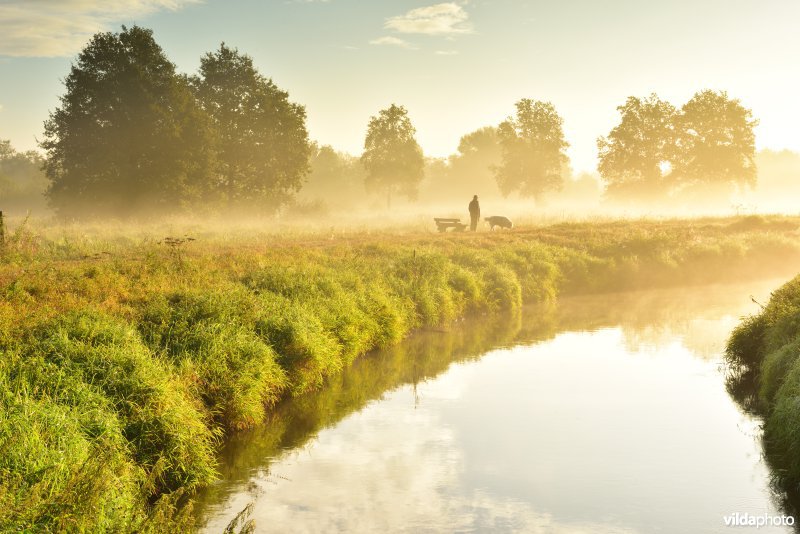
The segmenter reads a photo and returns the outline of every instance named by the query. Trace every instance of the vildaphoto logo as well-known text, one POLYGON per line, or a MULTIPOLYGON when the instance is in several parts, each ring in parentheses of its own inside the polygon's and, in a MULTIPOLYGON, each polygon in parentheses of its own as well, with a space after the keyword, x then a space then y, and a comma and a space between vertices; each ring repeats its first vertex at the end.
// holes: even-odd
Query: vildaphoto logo
POLYGON ((788 515, 770 515, 766 513, 761 515, 754 515, 746 512, 742 513, 737 512, 724 516, 724 520, 725 526, 736 527, 755 527, 757 528, 771 526, 793 526, 795 523, 795 517, 788 515))

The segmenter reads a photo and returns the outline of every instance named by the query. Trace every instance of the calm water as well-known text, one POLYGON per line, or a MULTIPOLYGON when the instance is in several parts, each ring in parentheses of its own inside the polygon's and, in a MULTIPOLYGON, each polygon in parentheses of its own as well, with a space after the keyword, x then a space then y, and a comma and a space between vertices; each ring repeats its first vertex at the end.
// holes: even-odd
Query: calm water
MULTIPOLYGON (((555 308, 526 308, 520 316, 465 321, 447 331, 422 333, 394 348, 369 355, 319 393, 282 405, 267 426, 232 438, 220 456, 223 480, 201 495, 197 510, 208 532, 221 532, 230 519, 251 502, 258 532, 474 532, 623 533, 756 532, 755 528, 725 526, 724 517, 733 513, 780 515, 761 453, 758 422, 742 412, 726 392, 720 363, 725 340, 742 315, 757 311, 749 296, 764 302, 783 279, 750 284, 629 293, 562 300, 555 308)), ((759 533, 792 531, 786 527, 757 529, 759 533)))

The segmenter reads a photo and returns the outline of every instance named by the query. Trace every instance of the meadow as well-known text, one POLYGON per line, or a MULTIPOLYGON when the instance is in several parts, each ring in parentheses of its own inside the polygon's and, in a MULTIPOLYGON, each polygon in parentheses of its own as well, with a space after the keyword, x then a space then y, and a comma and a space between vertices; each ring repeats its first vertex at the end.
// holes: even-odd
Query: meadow
MULTIPOLYGON (((112 531, 149 532, 191 530, 191 493, 216 479, 215 453, 224 439, 240 430, 264 424, 281 400, 319 391, 343 369, 376 348, 390 346, 420 329, 445 327, 468 315, 517 312, 524 303, 555 302, 558 296, 750 279, 792 272, 800 257, 800 217, 753 216, 681 220, 601 220, 515 228, 512 232, 438 233, 415 226, 367 230, 266 231, 257 224, 239 228, 185 223, 167 226, 65 225, 17 221, 6 231, 0 266, 0 531, 112 531)), ((790 329, 784 324, 765 350, 779 350, 790 329)), ((795 361, 780 357, 780 370, 795 361)))

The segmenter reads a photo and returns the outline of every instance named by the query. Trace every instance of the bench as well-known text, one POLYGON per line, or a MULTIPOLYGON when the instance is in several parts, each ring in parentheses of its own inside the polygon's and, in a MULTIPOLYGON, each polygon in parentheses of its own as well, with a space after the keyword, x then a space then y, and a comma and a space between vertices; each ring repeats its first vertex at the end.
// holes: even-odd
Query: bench
POLYGON ((460 219, 456 218, 434 218, 437 228, 438 232, 444 232, 451 228, 458 232, 462 232, 466 229, 468 225, 460 222, 460 219))

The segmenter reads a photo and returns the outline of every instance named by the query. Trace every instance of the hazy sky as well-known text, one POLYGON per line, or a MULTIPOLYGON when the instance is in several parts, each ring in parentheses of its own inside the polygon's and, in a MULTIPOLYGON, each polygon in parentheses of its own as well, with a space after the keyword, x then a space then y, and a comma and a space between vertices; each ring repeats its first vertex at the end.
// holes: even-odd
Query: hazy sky
POLYGON ((594 170, 597 136, 606 134, 617 121, 616 107, 628 96, 655 93, 679 106, 700 88, 724 89, 750 107, 761 122, 757 132, 757 147, 800 150, 800 3, 796 0, 607 0, 560 1, 478 0, 448 2, 395 0, 0 0, 0 139, 10 139, 17 149, 34 149, 49 111, 57 105, 72 59, 94 32, 135 24, 154 29, 155 37, 181 72, 195 73, 201 55, 217 48, 221 40, 252 56, 261 72, 289 92, 291 99, 306 106, 311 138, 359 155, 369 117, 393 102, 406 106, 426 155, 445 156, 455 151, 460 136, 484 125, 495 125, 512 113, 519 98, 550 100, 564 118, 573 166, 578 170, 594 170))

